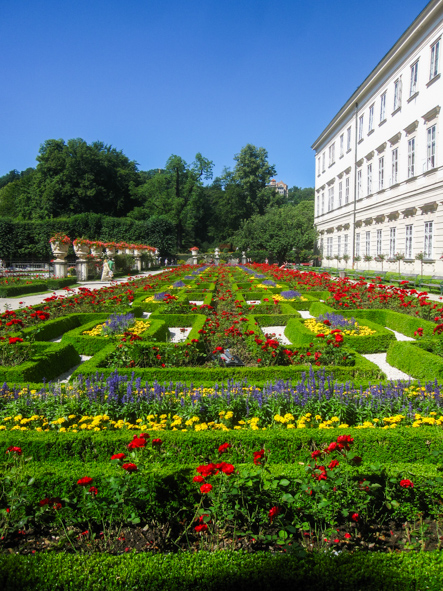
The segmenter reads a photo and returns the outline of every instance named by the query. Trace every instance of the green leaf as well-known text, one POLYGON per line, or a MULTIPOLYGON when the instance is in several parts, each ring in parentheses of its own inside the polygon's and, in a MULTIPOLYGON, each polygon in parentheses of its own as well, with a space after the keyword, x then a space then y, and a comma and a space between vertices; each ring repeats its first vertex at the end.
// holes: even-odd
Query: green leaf
POLYGON ((285 479, 281 479, 279 484, 284 487, 288 486, 290 484, 289 480, 285 479))

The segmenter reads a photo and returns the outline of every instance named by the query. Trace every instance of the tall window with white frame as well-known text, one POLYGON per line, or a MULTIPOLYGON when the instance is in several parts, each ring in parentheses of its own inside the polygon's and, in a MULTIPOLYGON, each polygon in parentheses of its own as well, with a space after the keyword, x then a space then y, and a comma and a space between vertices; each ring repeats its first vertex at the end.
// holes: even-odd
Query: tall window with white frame
POLYGON ((390 234, 389 253, 389 257, 390 259, 394 259, 396 252, 396 228, 391 226, 390 230, 390 234))
POLYGON ((334 188, 332 185, 328 190, 328 212, 332 211, 334 208, 334 188))
POLYGON ((368 133, 370 133, 373 131, 374 121, 374 104, 372 104, 369 108, 369 116, 368 133))
POLYGON ((408 140, 408 178, 414 177, 415 175, 415 138, 412 138, 408 140))
POLYGON ((413 259, 413 225, 406 225, 405 228, 405 258, 410 260, 413 259))
POLYGON ((360 233, 356 233, 355 240, 355 255, 356 257, 360 257, 360 233))
POLYGON ((432 259, 433 251, 433 221, 428 221, 430 222, 425 222, 424 243, 424 259, 432 259))
POLYGON ((333 239, 332 237, 328 237, 327 240, 327 255, 328 257, 332 257, 333 247, 333 239))
POLYGON ((321 196, 321 213, 324 214, 325 212, 325 192, 323 189, 321 196))
POLYGON ((348 127, 347 130, 347 151, 348 153, 351 149, 351 134, 352 132, 351 127, 348 127))
POLYGON ((345 204, 347 204, 349 203, 350 193, 350 177, 348 174, 345 178, 345 204))
POLYGON ((341 207, 343 203, 343 183, 344 182, 340 181, 338 187, 338 206, 341 207))
POLYGON ((357 199, 360 199, 362 196, 362 171, 360 168, 357 172, 357 199))
POLYGON ((431 80, 438 75, 439 71, 439 58, 440 44, 440 40, 439 40, 431 46, 431 50, 430 73, 430 80, 431 80))
POLYGON ((401 89, 402 85, 401 82, 401 78, 398 78, 394 83, 394 99, 393 110, 394 112, 401 108, 401 89))
POLYGON ((368 256, 372 255, 371 254, 371 233, 372 232, 368 231, 366 233, 365 239, 366 238, 365 250, 365 254, 368 256))
POLYGON ((410 97, 414 95, 417 91, 418 75, 418 59, 411 67, 410 91, 410 97))
POLYGON ((318 157, 317 162, 317 176, 320 176, 321 174, 321 159, 322 158, 318 157))
POLYGON ((363 138, 363 134, 364 118, 364 114, 363 114, 359 117, 358 130, 358 141, 361 141, 363 138))
POLYGON ((329 147, 329 166, 332 166, 335 162, 335 142, 330 146, 329 147))
POLYGON ((321 212, 320 211, 320 194, 317 194, 317 200, 316 215, 319 216, 321 212))
POLYGON ((369 163, 367 166, 367 194, 368 196, 372 194, 372 163, 369 163))
POLYGON ((381 229, 377 229, 376 240, 376 254, 378 255, 382 254, 382 231, 381 229))
POLYGON ((386 119, 386 103, 387 91, 386 91, 381 95, 380 100, 380 123, 384 122, 386 119))
POLYGON ((340 158, 343 157, 344 153, 344 133, 340 135, 340 141, 339 139, 340 145, 340 158))
POLYGON ((343 255, 348 255, 349 242, 349 238, 348 234, 345 234, 344 237, 344 242, 343 255))
POLYGON ((379 158, 378 163, 378 167, 379 165, 378 171, 379 191, 383 190, 384 188, 384 158, 383 156, 379 158))
POLYGON ((341 257, 341 238, 340 234, 337 238, 337 256, 340 257, 341 257))
POLYGON ((436 166, 435 158, 436 152, 436 125, 434 125, 427 129, 427 153, 426 170, 430 170, 436 166))
POLYGON ((391 183, 392 185, 397 183, 398 181, 398 148, 395 148, 392 152, 392 170, 391 183))
POLYGON ((327 153, 323 152, 322 157, 322 172, 325 172, 326 166, 325 161, 326 163, 326 154, 327 153))

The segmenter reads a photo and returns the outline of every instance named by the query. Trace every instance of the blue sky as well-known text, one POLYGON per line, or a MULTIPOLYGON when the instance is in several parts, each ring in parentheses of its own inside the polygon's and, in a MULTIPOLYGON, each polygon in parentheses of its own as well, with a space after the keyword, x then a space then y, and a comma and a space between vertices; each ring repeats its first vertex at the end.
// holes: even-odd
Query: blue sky
POLYGON ((314 186, 314 157, 310 146, 333 116, 428 2, 421 0, 372 0, 371 4, 350 0, 309 2, 294 0, 77 0, 0 0, 0 176, 15 168, 21 170, 33 165, 41 143, 48 139, 81 137, 88 142, 100 140, 122 151, 144 170, 163 166, 171 154, 178 154, 190 163, 198 151, 215 163, 215 174, 221 174, 224 166, 234 167, 233 157, 247 142, 266 148, 277 169, 277 177, 290 185, 314 186))

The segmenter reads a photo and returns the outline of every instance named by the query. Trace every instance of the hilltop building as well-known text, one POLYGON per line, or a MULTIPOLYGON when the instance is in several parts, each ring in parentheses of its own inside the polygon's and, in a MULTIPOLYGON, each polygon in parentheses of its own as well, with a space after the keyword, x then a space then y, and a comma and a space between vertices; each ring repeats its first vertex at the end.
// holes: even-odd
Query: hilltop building
POLYGON ((285 196, 286 198, 288 195, 288 185, 286 184, 282 181, 278 181, 278 183, 275 179, 271 179, 270 184, 266 186, 275 190, 281 195, 285 196))

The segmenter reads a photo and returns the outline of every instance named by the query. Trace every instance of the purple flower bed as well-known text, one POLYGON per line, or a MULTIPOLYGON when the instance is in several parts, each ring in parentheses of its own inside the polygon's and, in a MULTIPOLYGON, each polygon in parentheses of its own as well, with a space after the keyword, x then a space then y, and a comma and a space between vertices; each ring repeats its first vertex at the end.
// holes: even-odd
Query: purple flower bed
POLYGON ((319 316, 316 321, 320 322, 329 321, 331 327, 338 328, 346 328, 355 327, 357 321, 353 318, 348 319, 339 314, 335 313, 330 313, 328 312, 319 316))
POLYGON ((301 293, 297 291, 293 290, 287 290, 281 292, 280 295, 286 299, 292 299, 297 298, 301 296, 301 293))
POLYGON ((272 286, 276 286, 276 283, 274 281, 270 280, 263 280, 262 283, 264 285, 272 286))
POLYGON ((117 334, 123 332, 130 326, 133 324, 135 316, 131 313, 126 314, 114 314, 109 317, 105 323, 102 329, 102 334, 112 335, 113 334, 117 334))

